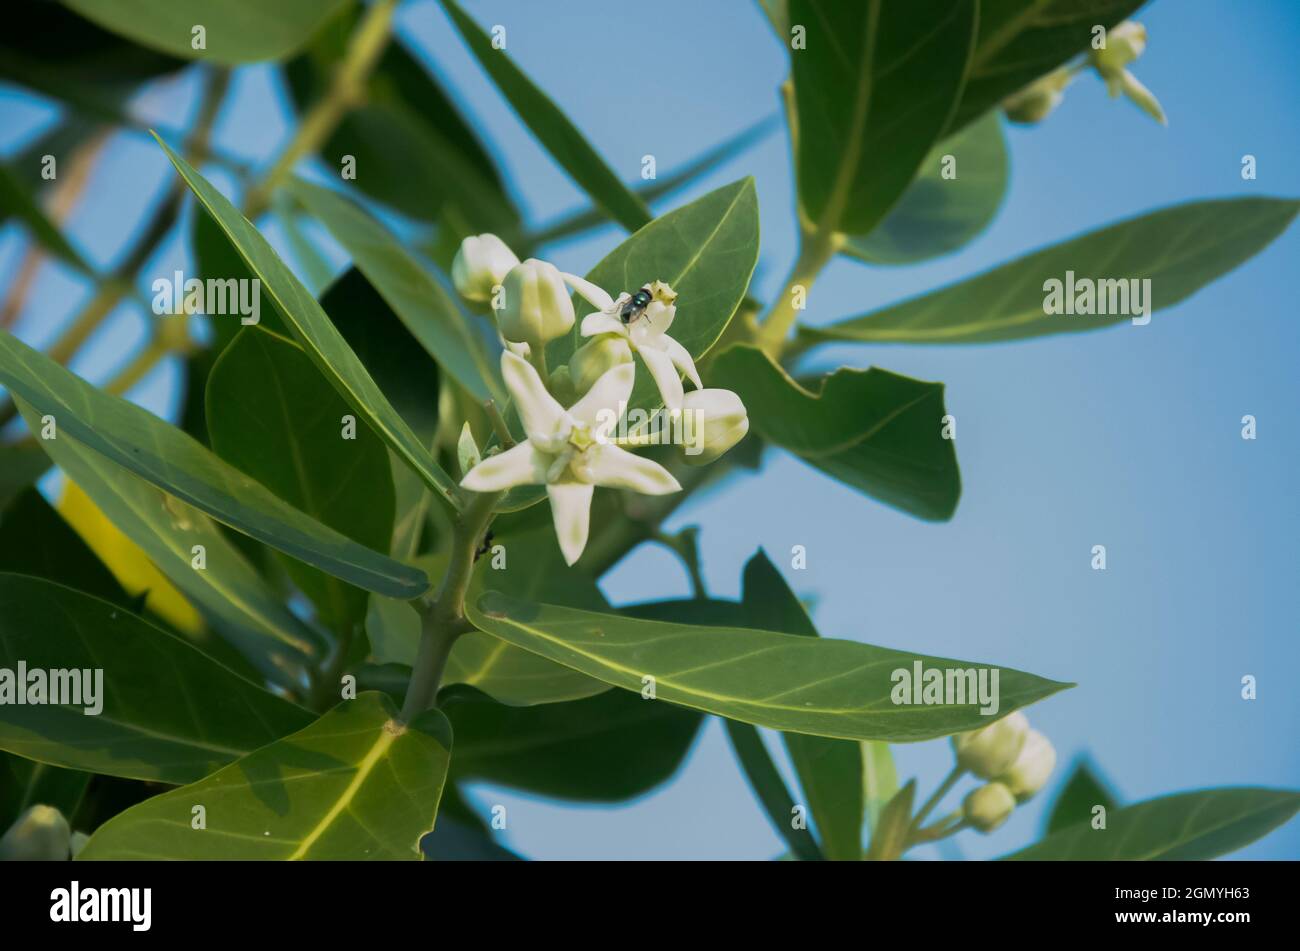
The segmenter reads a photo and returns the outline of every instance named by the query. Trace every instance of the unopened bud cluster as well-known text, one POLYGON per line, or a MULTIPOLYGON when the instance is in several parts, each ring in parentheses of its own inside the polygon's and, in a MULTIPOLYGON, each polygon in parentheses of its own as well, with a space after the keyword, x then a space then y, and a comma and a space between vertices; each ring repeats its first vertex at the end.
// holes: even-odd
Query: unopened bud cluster
POLYGON ((1042 789, 1055 766, 1056 754, 1051 742, 1040 732, 1031 728, 1026 717, 1017 711, 982 729, 955 735, 952 741, 959 767, 987 781, 968 794, 963 801, 963 816, 971 826, 983 832, 990 832, 1005 822, 1017 805, 1029 799, 1042 789))

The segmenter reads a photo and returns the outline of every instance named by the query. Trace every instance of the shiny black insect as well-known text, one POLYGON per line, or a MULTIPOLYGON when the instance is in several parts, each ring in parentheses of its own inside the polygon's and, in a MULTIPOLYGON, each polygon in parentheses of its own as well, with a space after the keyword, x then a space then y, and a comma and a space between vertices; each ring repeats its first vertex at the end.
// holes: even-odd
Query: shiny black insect
POLYGON ((485 534, 483 544, 475 550, 474 557, 475 562, 482 556, 488 553, 491 549, 494 538, 494 533, 489 529, 485 534))
POLYGON ((637 291, 620 307, 619 316, 623 324, 628 325, 643 315, 646 309, 653 299, 650 288, 646 286, 637 291))

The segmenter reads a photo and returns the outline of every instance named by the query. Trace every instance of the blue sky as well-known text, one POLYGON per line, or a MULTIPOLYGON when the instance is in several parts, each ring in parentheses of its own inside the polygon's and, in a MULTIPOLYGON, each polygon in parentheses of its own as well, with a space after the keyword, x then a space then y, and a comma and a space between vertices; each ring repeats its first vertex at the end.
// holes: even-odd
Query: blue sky
MULTIPOLYGON (((1144 326, 980 347, 837 347, 816 351, 817 365, 872 365, 947 384, 948 410, 956 415, 964 497, 951 523, 925 524, 870 501, 786 455, 773 454, 763 471, 686 506, 673 525, 701 524, 706 578, 714 594, 736 595, 742 563, 761 545, 786 569, 792 544, 808 549, 808 569, 784 572, 799 594, 814 598, 821 633, 934 654, 997 662, 1080 685, 1027 711, 1062 754, 1057 778, 1076 754, 1090 754, 1126 801, 1202 786, 1240 784, 1300 787, 1297 533, 1300 499, 1293 485, 1300 425, 1295 416, 1300 342, 1292 277, 1300 236, 1294 226, 1256 259, 1144 326), (1257 441, 1239 439, 1240 417, 1248 412, 1260 420, 1257 441), (1108 571, 1089 569, 1092 545, 1108 546, 1108 571), (1244 674, 1259 678, 1258 700, 1239 699, 1244 674)), ((1013 181, 991 230, 955 256, 909 268, 879 269, 844 260, 831 265, 810 296, 807 320, 816 323, 864 312, 1124 217, 1190 199, 1235 195, 1300 196, 1300 76, 1292 62, 1300 35, 1300 7, 1289 0, 1254 0, 1247 15, 1225 0, 1156 0, 1137 16, 1149 28, 1149 48, 1134 70, 1162 101, 1171 123, 1163 129, 1089 76, 1074 83, 1060 109, 1041 127, 1008 129, 1013 181), (1257 156, 1258 180, 1240 179, 1241 155, 1257 156)), ((787 58, 756 6, 663 0, 652 5, 571 0, 562 5, 481 0, 466 7, 483 25, 506 24, 510 53, 630 182, 644 153, 655 153, 661 174, 776 110, 787 58)), ((633 804, 596 808, 543 801, 483 785, 471 790, 475 802, 508 806, 504 843, 536 857, 770 857, 781 848, 736 767, 720 727, 710 722, 682 772, 670 784, 633 804)), ((471 114, 531 222, 543 222, 585 201, 520 124, 462 46, 435 2, 405 4, 399 29, 471 114)), ((101 265, 130 238, 121 225, 168 180, 164 160, 152 142, 122 136, 72 221, 80 245, 101 265)), ((794 218, 788 142, 779 130, 664 206, 668 208, 746 174, 757 177, 764 243, 754 291, 764 299, 777 291, 794 255, 794 218)), ((216 132, 226 150, 255 158, 272 154, 288 132, 281 90, 269 68, 243 70, 216 132)), ((603 587, 618 602, 685 594, 686 576, 668 553, 646 547, 610 573, 603 587)), ((18 330, 28 341, 48 341, 88 289, 48 267, 18 330)), ((97 379, 126 360, 146 318, 125 309, 76 368, 97 379)), ((6 88, 0 91, 0 147, 6 154, 52 119, 52 110, 6 88)), ((1040 797, 990 839, 966 832, 956 841, 967 857, 990 857, 1033 840, 1042 822, 1040 797)), ((950 765, 945 741, 895 747, 900 771, 933 788, 950 765)), ((194 102, 192 83, 182 82, 134 104, 139 116, 182 127, 194 102)), ((621 239, 613 226, 552 250, 558 264, 581 273, 621 239)), ((166 365, 132 394, 160 413, 174 408, 176 367, 166 365)), ((1263 859, 1300 857, 1300 821, 1240 854, 1263 859)), ((20 245, 11 228, 0 234, 0 282, 12 278, 20 245)), ((161 272, 185 259, 174 240, 151 266, 161 272)))

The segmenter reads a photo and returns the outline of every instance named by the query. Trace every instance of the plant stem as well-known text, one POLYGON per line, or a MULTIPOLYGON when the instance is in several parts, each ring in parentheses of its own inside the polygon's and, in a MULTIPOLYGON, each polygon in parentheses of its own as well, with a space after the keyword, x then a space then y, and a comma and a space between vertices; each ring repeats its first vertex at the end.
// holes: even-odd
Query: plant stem
POLYGON ((485 412, 489 419, 500 443, 502 450, 514 447, 515 443, 508 426, 495 400, 490 398, 483 403, 485 412))
POLYGON ((258 185, 252 188, 247 197, 245 215, 252 220, 269 206, 271 194, 290 173, 300 159, 319 150, 334 131, 346 112, 363 100, 369 75, 381 57, 391 37, 391 25, 397 0, 378 0, 369 7, 351 38, 344 58, 335 72, 327 92, 303 117, 293 138, 258 185))
POLYGON ((449 564, 431 603, 415 602, 422 617, 421 639, 400 718, 403 723, 408 723, 434 702, 455 639, 471 628, 464 614, 464 598, 470 582, 476 551, 493 515, 494 507, 504 493, 479 493, 471 496, 469 503, 454 519, 449 564))
POLYGON ((801 288, 806 294, 822 270, 843 245, 845 239, 843 235, 825 228, 803 234, 799 254, 783 289, 767 314, 761 321, 756 343, 773 356, 779 356, 801 308, 795 306, 795 291, 801 288))
POLYGON ((911 828, 914 835, 929 814, 956 784, 965 773, 965 768, 955 765, 940 785, 921 807, 913 820, 911 828))

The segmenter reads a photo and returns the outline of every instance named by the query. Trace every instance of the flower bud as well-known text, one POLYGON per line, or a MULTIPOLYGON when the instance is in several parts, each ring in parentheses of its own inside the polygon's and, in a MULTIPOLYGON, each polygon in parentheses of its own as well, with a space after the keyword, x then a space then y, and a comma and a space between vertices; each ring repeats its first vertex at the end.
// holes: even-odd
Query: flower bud
POLYGON ((1003 823, 1012 813, 1017 802, 1008 787, 1000 782, 989 782, 971 791, 963 800, 963 815, 966 821, 977 830, 986 833, 991 832, 1003 823))
POLYGON ((67 821, 57 808, 44 805, 34 805, 27 810, 9 829, 0 840, 0 860, 53 861, 67 860, 70 855, 71 830, 67 821))
POLYGON ((1003 109, 1008 119, 1014 122, 1025 124, 1031 124, 1039 122, 1046 118, 1062 101, 1064 91, 1073 77, 1069 68, 1063 67, 1040 78, 1023 89, 1004 100, 1003 109))
POLYGON ((1050 741, 1040 732, 1030 729, 1025 736, 1022 748, 1014 762, 998 779, 1008 787, 1018 802, 1022 802, 1030 798, 1044 786, 1055 765, 1056 753, 1050 741))
POLYGON ((994 779, 1011 767, 1020 753, 1029 729, 1027 718, 1020 712, 1016 711, 986 727, 974 731, 953 735, 952 742, 959 766, 984 779, 994 779))
POLYGON ((739 442, 749 431, 747 411, 739 396, 730 390, 713 388, 693 390, 684 394, 682 405, 684 447, 684 459, 688 464, 701 465, 715 460, 739 442))
POLYGON ((1105 48, 1091 50, 1089 55, 1093 66, 1106 79, 1110 73, 1118 73, 1143 54, 1145 49, 1147 36, 1145 27, 1133 21, 1125 21, 1107 31, 1105 48))
POLYGON ((569 364, 572 380, 578 394, 585 394, 594 382, 609 370, 624 363, 633 362, 632 352, 626 338, 613 333, 597 335, 575 351, 569 364))
POLYGON ((529 259, 510 269, 504 280, 504 307, 496 312, 498 327, 507 342, 526 343, 533 348, 543 347, 548 342, 569 332, 575 321, 574 309, 568 289, 559 270, 553 264, 535 259, 529 259))
POLYGON ((468 300, 483 304, 490 299, 493 287, 502 283, 508 272, 519 263, 518 258, 500 238, 491 233, 464 238, 452 263, 451 274, 454 285, 460 294, 468 300))

